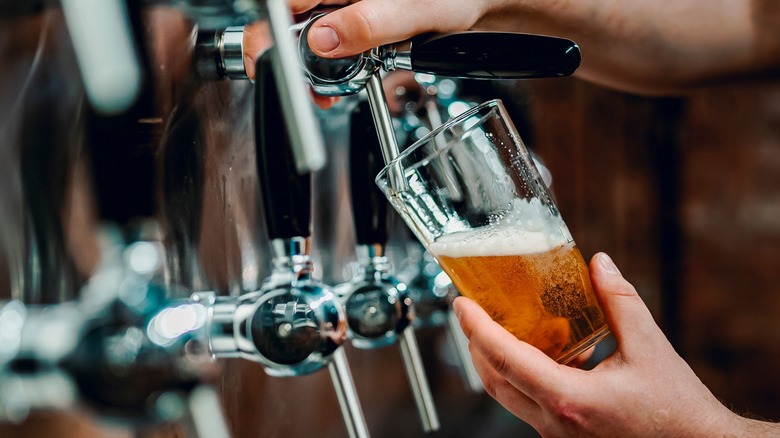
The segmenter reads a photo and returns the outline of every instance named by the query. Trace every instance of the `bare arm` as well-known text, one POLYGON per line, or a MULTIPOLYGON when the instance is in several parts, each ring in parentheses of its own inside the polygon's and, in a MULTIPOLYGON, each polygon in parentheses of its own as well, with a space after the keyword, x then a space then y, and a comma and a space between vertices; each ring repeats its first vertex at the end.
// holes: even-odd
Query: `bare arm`
MULTIPOLYGON (((363 0, 330 14, 316 25, 324 32, 311 32, 310 43, 321 55, 337 57, 350 55, 381 44, 397 41, 426 31, 499 30, 538 33, 568 37, 579 43, 583 54, 582 66, 577 74, 584 79, 615 88, 645 94, 673 94, 695 87, 730 81, 770 77, 780 75, 780 2, 773 0, 718 0, 706 2, 695 0, 662 1, 653 0, 363 0)), ((292 0, 291 4, 298 12, 317 5, 317 0, 292 0)))

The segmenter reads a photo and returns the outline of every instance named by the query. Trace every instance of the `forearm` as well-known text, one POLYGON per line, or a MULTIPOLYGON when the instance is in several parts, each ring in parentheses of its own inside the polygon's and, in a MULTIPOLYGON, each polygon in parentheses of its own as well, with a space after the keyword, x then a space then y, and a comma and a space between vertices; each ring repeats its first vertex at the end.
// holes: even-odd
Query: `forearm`
POLYGON ((742 428, 741 426, 742 436, 759 438, 766 437, 775 437, 780 436, 780 423, 773 423, 762 421, 745 418, 741 418, 742 428))
POLYGON ((578 42, 583 54, 582 66, 577 74, 587 80, 629 91, 650 94, 672 94, 695 87, 737 79, 766 76, 780 72, 780 3, 775 0, 722 0, 716 3, 687 0, 672 1, 574 0, 502 0, 491 4, 490 9, 476 25, 474 29, 511 30, 565 36, 578 42))

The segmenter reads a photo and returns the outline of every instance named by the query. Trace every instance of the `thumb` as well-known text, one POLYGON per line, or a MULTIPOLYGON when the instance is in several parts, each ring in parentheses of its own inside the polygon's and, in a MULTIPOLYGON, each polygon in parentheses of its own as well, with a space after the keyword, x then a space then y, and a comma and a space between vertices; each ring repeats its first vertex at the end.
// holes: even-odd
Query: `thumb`
POLYGON ((595 293, 599 301, 610 329, 615 337, 619 349, 626 358, 641 356, 645 351, 650 351, 647 346, 660 342, 667 342, 665 337, 655 322, 649 310, 635 289, 622 275, 610 257, 604 253, 597 253, 590 262, 590 274, 595 293))
POLYGON ((461 12, 455 14, 449 13, 457 8, 450 3, 443 1, 397 0, 393 1, 371 0, 363 0, 332 12, 317 20, 311 27, 308 37, 309 46, 317 55, 332 58, 352 56, 378 46, 404 40, 425 32, 465 30, 472 26, 479 16, 475 6, 464 4, 461 12))

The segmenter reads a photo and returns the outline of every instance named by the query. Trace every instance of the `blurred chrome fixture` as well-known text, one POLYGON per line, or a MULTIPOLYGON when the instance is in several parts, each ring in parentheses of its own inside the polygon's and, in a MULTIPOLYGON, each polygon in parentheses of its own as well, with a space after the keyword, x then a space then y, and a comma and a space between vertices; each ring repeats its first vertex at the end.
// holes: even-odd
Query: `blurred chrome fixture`
POLYGON ((140 92, 143 78, 143 71, 138 55, 138 48, 135 41, 125 0, 61 0, 62 8, 71 38, 89 102, 97 112, 109 115, 117 114, 126 110, 134 103, 140 92))
POLYGON ((215 31, 198 29, 195 52, 195 66, 200 77, 206 80, 216 80, 225 78, 236 79, 248 79, 244 57, 244 26, 233 26, 215 31))
POLYGON ((254 0, 171 0, 176 7, 184 12, 194 20, 202 30, 211 30, 222 29, 227 27, 244 25, 261 17, 261 12, 258 2, 254 0))
POLYGON ((130 427, 180 420, 191 420, 198 436, 225 437, 229 435, 215 392, 202 382, 215 374, 215 364, 208 359, 205 327, 207 308, 202 305, 167 301, 164 290, 153 281, 162 261, 161 244, 141 240, 125 246, 115 232, 107 231, 104 235, 103 257, 100 267, 84 288, 81 300, 50 306, 26 306, 14 301, 0 307, 0 420, 17 423, 34 411, 75 408, 83 404, 103 417, 120 420, 130 427), (207 409, 209 418, 208 426, 196 419, 207 409))
POLYGON ((227 28, 219 34, 217 45, 220 55, 221 65, 219 66, 221 74, 231 79, 247 79, 244 57, 244 46, 243 42, 244 34, 244 26, 237 26, 227 28))

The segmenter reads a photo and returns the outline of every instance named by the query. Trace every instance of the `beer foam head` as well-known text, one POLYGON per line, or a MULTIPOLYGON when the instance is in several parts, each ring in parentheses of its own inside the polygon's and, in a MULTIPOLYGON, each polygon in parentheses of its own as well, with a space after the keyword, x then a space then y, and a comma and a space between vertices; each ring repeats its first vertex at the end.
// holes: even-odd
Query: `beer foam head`
POLYGON ((517 225, 460 232, 440 237, 430 245, 430 251, 433 255, 450 257, 481 256, 497 256, 530 254, 546 252, 567 242, 566 238, 559 233, 553 233, 537 229, 527 229, 517 225))
POLYGON ((537 198, 526 199, 516 198, 511 201, 504 210, 498 211, 491 217, 489 225, 476 229, 462 231, 456 230, 436 239, 430 246, 430 252, 436 255, 452 257, 519 255, 545 252, 572 240, 561 218, 537 198))

